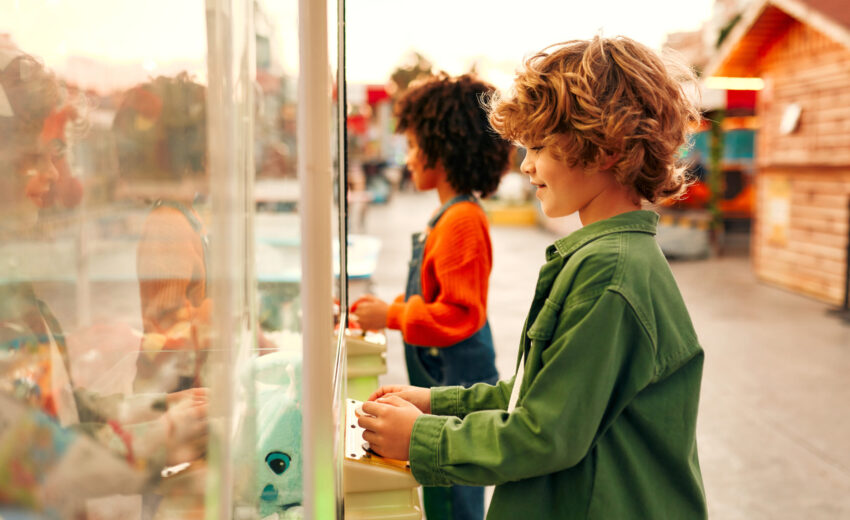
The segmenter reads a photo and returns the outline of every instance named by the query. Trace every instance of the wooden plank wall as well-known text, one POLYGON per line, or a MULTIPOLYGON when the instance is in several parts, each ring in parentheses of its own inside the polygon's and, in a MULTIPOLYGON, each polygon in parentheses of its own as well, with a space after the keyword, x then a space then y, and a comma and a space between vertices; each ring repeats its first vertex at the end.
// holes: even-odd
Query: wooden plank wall
POLYGON ((833 304, 842 303, 845 292, 850 191, 850 49, 833 41, 809 26, 796 22, 765 54, 757 65, 765 82, 765 89, 760 93, 757 107, 760 123, 756 146, 757 182, 756 214, 752 237, 752 257, 755 273, 761 279, 833 304), (779 129, 785 107, 791 103, 801 104, 802 112, 796 131, 789 135, 781 135, 779 129), (771 240, 771 221, 775 222, 777 208, 781 214, 784 207, 789 218, 784 241, 771 240), (773 202, 768 186, 777 180, 788 183, 790 194, 785 205, 773 202))
POLYGON ((830 39, 809 26, 797 22, 769 49, 758 65, 766 86, 760 93, 758 111, 761 122, 756 151, 757 164, 761 166, 786 165, 824 165, 841 166, 850 165, 850 49, 830 39), (793 102, 799 103, 803 109, 797 131, 790 135, 781 135, 779 131, 780 121, 786 106, 793 102))
POLYGON ((768 168, 760 171, 756 181, 757 199, 757 211, 752 234, 752 260, 756 275, 763 280, 837 305, 843 301, 844 294, 847 251, 850 190, 850 168, 793 168, 768 168), (786 244, 778 244, 770 240, 769 218, 767 214, 771 209, 768 186, 771 180, 786 179, 790 182, 790 216, 786 244))

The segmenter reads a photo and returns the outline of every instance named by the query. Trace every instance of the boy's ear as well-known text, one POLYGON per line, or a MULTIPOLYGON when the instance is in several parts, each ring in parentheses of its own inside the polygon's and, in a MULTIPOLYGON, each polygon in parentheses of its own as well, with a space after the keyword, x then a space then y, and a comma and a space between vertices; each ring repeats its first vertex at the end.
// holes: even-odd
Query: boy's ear
POLYGON ((598 171, 602 172, 610 170, 616 163, 620 157, 619 153, 609 155, 602 152, 600 152, 598 158, 598 171))

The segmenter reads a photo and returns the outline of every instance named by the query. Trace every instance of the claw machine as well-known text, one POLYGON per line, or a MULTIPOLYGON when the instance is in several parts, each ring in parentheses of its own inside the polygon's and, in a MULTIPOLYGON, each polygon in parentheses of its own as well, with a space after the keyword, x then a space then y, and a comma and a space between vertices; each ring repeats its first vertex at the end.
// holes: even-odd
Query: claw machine
POLYGON ((0 427, 0 517, 51 519, 160 519, 421 518, 415 484, 404 462, 380 459, 364 447, 352 414, 382 369, 382 343, 347 332, 348 253, 345 160, 344 2, 246 0, 21 2, 2 0, 0 23, 0 427))

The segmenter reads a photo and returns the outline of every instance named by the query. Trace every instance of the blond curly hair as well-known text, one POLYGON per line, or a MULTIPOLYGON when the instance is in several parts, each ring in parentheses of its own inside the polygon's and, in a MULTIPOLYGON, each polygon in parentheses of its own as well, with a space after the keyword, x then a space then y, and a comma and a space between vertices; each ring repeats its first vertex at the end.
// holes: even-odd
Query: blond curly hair
POLYGON ((597 36, 590 40, 574 40, 549 46, 526 60, 507 96, 495 96, 489 101, 490 121, 495 130, 505 138, 529 147, 545 146, 558 159, 593 172, 604 168, 612 172, 619 183, 632 189, 649 202, 680 195, 687 183, 684 166, 679 163, 680 150, 687 145, 688 132, 699 119, 699 113, 685 90, 685 84, 696 82, 692 70, 673 59, 665 60, 649 48, 627 37, 604 38, 597 36))

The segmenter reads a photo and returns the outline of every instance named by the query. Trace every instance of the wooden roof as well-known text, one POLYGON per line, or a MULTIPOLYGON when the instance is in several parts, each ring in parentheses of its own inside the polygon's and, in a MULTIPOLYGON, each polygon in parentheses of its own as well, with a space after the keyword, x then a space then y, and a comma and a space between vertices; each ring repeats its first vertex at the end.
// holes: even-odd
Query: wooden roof
POLYGON ((830 19, 837 24, 841 26, 846 30, 850 30, 850 5, 848 5, 847 0, 798 0, 798 3, 802 4, 830 19))
POLYGON ((850 48, 850 9, 847 4, 848 0, 756 0, 742 15, 741 19, 732 30, 706 68, 704 76, 754 77, 758 76, 758 61, 777 40, 796 22, 807 24, 834 40, 850 48))

